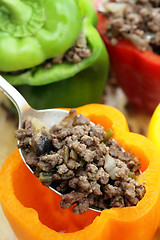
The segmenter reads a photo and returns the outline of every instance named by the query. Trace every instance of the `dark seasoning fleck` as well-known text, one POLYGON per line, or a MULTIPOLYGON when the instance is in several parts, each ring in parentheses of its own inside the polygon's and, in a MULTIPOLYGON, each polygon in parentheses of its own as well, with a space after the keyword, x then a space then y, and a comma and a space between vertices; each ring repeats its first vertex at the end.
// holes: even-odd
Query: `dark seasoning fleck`
POLYGON ((124 151, 112 137, 113 133, 111 129, 104 131, 103 127, 98 124, 94 125, 90 123, 89 119, 82 115, 77 115, 76 111, 72 109, 67 117, 62 120, 59 124, 48 129, 41 124, 37 119, 26 120, 23 124, 23 128, 16 131, 16 136, 19 140, 19 147, 25 150, 27 164, 31 166, 35 174, 45 186, 51 186, 63 194, 60 204, 63 209, 70 207, 71 205, 75 205, 72 211, 77 214, 81 214, 86 211, 90 207, 102 210, 107 208, 116 207, 122 207, 135 206, 144 197, 146 190, 144 184, 137 182, 136 179, 139 174, 140 164, 139 160, 136 156, 124 151))

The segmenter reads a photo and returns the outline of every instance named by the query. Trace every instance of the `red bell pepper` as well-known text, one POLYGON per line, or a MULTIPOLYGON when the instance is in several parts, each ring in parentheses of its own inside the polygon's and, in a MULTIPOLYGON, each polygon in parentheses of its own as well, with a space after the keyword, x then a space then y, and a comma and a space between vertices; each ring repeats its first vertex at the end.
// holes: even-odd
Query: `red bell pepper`
POLYGON ((107 36, 105 32, 108 20, 108 19, 98 12, 98 5, 101 0, 97 0, 95 7, 98 13, 98 24, 97 28, 105 44, 108 51, 110 57, 111 69, 113 73, 116 78, 119 85, 121 87, 128 98, 129 102, 136 108, 144 111, 152 113, 160 101, 160 56, 156 54, 149 50, 143 52, 135 47, 132 43, 127 40, 118 40, 117 44, 113 46, 107 36))

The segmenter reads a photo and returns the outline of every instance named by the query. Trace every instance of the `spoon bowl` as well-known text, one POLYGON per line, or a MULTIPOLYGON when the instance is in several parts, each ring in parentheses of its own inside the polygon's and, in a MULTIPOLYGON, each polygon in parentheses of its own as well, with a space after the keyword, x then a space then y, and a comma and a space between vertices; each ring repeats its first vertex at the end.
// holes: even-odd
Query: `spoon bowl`
MULTIPOLYGON (((0 89, 13 103, 17 109, 19 118, 19 122, 18 129, 22 128, 22 122, 28 118, 35 118, 41 121, 46 126, 50 129, 53 125, 58 123, 68 115, 68 111, 60 109, 53 109, 37 110, 32 108, 27 102, 21 94, 10 84, 1 76, 0 77, 0 89)), ((24 154, 21 148, 19 148, 19 151, 23 161, 30 171, 33 173, 33 171, 30 166, 26 163, 24 154)), ((50 189, 58 194, 62 196, 62 194, 53 188, 49 186, 50 189)), ((92 210, 97 212, 101 212, 102 211, 93 208, 89 208, 92 210)))

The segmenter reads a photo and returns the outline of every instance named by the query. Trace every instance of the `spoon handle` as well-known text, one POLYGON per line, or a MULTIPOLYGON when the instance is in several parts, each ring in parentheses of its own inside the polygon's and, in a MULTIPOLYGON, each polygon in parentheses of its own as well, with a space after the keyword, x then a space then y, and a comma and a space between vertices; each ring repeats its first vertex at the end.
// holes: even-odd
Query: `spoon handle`
POLYGON ((19 116, 19 118, 21 118, 21 114, 22 110, 25 106, 25 108, 30 108, 30 107, 27 102, 21 94, 10 84, 1 76, 0 77, 0 89, 13 103, 17 109, 19 116))

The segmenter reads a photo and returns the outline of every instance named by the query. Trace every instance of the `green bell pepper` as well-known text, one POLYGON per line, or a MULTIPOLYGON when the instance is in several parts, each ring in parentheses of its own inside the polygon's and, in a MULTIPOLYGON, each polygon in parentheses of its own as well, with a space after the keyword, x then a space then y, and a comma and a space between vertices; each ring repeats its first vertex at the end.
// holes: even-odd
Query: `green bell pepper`
POLYGON ((36 108, 67 107, 74 107, 93 102, 99 102, 101 98, 108 74, 109 63, 108 56, 103 43, 95 27, 97 22, 96 15, 89 0, 27 0, 23 1, 19 0, 0 0, 0 69, 2 76, 6 79, 20 91, 32 107, 36 108), (91 56, 83 59, 78 63, 70 63, 65 61, 60 64, 53 64, 49 69, 45 69, 42 63, 49 59, 56 57, 64 53, 72 47, 81 32, 84 33, 91 51, 91 56), (11 75, 10 72, 18 71, 11 75))
POLYGON ((1 5, 0 9, 1 13, 0 18, 0 64, 0 71, 11 71, 33 67, 52 57, 58 56, 67 50, 76 40, 81 30, 82 22, 81 14, 75 1, 69 0, 63 0, 57 1, 49 0, 45 1, 41 0, 27 0, 24 2, 20 0, 0 0, 1 5), (72 32, 69 37, 66 37, 71 28, 72 32))

